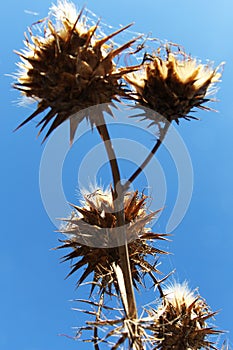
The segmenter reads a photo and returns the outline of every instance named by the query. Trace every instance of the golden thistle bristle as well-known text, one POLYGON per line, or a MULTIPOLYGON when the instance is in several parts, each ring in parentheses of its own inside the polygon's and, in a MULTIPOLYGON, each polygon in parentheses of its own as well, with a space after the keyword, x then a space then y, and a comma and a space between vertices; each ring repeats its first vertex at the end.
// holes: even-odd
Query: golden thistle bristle
MULTIPOLYGON (((84 272, 78 281, 78 285, 83 282, 90 273, 94 272, 92 291, 97 284, 102 289, 106 290, 110 293, 113 284, 118 292, 117 280, 115 274, 114 264, 120 264, 118 237, 119 230, 116 226, 116 215, 111 192, 105 192, 98 190, 93 193, 85 196, 85 207, 80 207, 73 205, 75 212, 70 219, 64 219, 67 223, 60 231, 68 237, 60 248, 72 248, 72 252, 66 255, 63 260, 79 259, 73 265, 70 275, 82 267, 86 266, 84 272)), ((151 273, 155 272, 159 272, 155 265, 151 265, 146 258, 149 256, 154 256, 158 254, 166 254, 166 252, 152 246, 149 242, 152 240, 165 240, 167 235, 151 233, 149 229, 145 227, 157 213, 146 214, 145 205, 146 195, 139 196, 137 191, 126 195, 124 201, 125 223, 125 229, 128 242, 129 256, 134 286, 137 287, 137 284, 143 284, 142 275, 147 272, 151 273)))
POLYGON ((17 52, 22 61, 19 65, 21 69, 19 73, 14 87, 22 92, 25 96, 34 98, 38 102, 38 106, 35 112, 26 119, 18 128, 49 108, 51 109, 46 115, 38 124, 40 127, 40 132, 46 127, 48 123, 54 120, 45 138, 58 126, 76 112, 94 105, 110 102, 119 96, 124 96, 125 92, 120 80, 123 74, 137 69, 137 67, 127 67, 117 69, 113 61, 114 57, 118 55, 133 44, 136 39, 131 40, 120 47, 115 49, 110 46, 106 48, 106 42, 111 38, 130 26, 127 26, 103 38, 97 39, 96 33, 99 23, 92 27, 87 27, 85 23, 85 16, 81 10, 78 15, 72 3, 59 1, 57 6, 52 6, 52 14, 57 17, 55 25, 50 18, 45 24, 45 32, 44 37, 38 36, 34 36, 30 31, 31 41, 27 38, 25 42, 26 48, 23 52, 17 52))
POLYGON ((214 69, 209 65, 204 65, 199 63, 194 59, 185 55, 181 57, 173 53, 167 49, 167 55, 165 59, 161 58, 159 54, 154 54, 148 58, 144 64, 142 70, 134 73, 126 74, 125 78, 132 86, 136 91, 136 98, 141 105, 150 108, 169 121, 175 120, 178 124, 180 118, 189 119, 198 119, 188 114, 195 107, 210 109, 202 105, 210 100, 208 96, 210 89, 214 83, 218 82, 222 74, 218 72, 218 68, 214 69))

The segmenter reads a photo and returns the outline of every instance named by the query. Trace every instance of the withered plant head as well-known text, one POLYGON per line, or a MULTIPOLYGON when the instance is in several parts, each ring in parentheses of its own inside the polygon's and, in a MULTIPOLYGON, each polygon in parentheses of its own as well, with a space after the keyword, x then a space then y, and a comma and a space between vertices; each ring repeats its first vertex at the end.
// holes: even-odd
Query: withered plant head
POLYGON ((124 203, 125 225, 122 227, 116 227, 117 218, 114 209, 114 203, 111 191, 103 191, 99 189, 92 193, 84 195, 84 207, 73 205, 74 211, 70 219, 63 219, 66 223, 60 231, 68 237, 59 248, 70 248, 73 250, 62 259, 65 261, 72 260, 72 269, 69 275, 85 266, 84 272, 78 280, 78 285, 82 283, 92 272, 93 274, 92 287, 91 292, 96 285, 102 290, 111 293, 112 286, 115 286, 116 291, 119 291, 116 275, 116 266, 120 265, 119 246, 124 244, 122 232, 125 232, 128 243, 129 257, 131 268, 133 281, 135 288, 139 284, 143 284, 143 276, 146 272, 150 275, 158 271, 156 267, 156 263, 151 264, 147 259, 150 256, 158 255, 167 253, 151 245, 150 241, 154 240, 162 240, 166 239, 166 235, 152 233, 149 228, 145 228, 146 224, 150 222, 157 212, 147 214, 145 206, 146 196, 139 195, 137 191, 126 194, 124 198, 124 203))
POLYGON ((160 50, 151 55, 145 55, 145 61, 141 70, 134 73, 126 74, 125 78, 132 86, 137 93, 133 98, 137 100, 143 106, 150 108, 169 121, 175 120, 178 124, 180 118, 188 119, 198 119, 188 114, 196 107, 206 109, 211 109, 203 105, 203 104, 211 100, 209 96, 214 83, 218 82, 221 76, 218 68, 214 69, 211 64, 202 64, 193 58, 180 51, 174 53, 171 48, 166 47, 166 55, 162 55, 160 50))
POLYGON ((44 24, 44 35, 33 35, 31 30, 29 30, 30 39, 25 35, 25 50, 16 53, 20 56, 22 62, 18 64, 20 68, 14 87, 22 92, 26 96, 32 98, 38 102, 37 108, 18 128, 46 110, 45 115, 37 125, 40 129, 39 133, 53 120, 45 138, 58 126, 72 115, 79 111, 91 106, 103 103, 108 103, 120 96, 125 96, 125 89, 121 82, 122 75, 138 68, 136 67, 117 68, 113 60, 117 56, 132 45, 138 39, 132 39, 120 47, 114 48, 112 44, 107 45, 107 41, 130 26, 129 25, 105 37, 101 37, 96 34, 99 24, 89 28, 86 23, 86 17, 83 10, 77 13, 74 4, 64 0, 52 6, 50 19, 40 21, 44 24), (51 19, 55 16, 55 24, 51 19))
POLYGON ((222 333, 212 328, 206 321, 214 316, 216 313, 211 311, 205 300, 195 291, 190 291, 186 283, 181 284, 176 283, 164 290, 164 296, 161 303, 157 309, 153 309, 148 310, 149 317, 151 318, 150 327, 153 333, 153 341, 155 345, 154 349, 172 349, 176 350, 185 349, 191 349, 195 350, 203 348, 208 349, 213 348, 215 350, 214 343, 209 340, 209 336, 212 335, 222 333))

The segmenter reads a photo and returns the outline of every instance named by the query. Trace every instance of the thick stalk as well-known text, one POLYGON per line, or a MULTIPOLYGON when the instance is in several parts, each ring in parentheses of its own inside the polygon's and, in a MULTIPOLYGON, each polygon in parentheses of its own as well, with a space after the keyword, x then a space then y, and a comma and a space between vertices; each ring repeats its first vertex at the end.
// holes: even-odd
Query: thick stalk
MULTIPOLYGON (((116 214, 117 220, 117 225, 120 229, 119 228, 119 233, 124 233, 124 244, 118 247, 119 251, 120 263, 124 279, 126 294, 127 305, 124 305, 127 317, 130 319, 137 319, 137 310, 133 287, 128 250, 127 238, 124 229, 125 220, 124 219, 124 209, 123 205, 124 201, 124 193, 122 189, 120 173, 115 153, 112 144, 110 137, 103 115, 97 126, 97 129, 101 137, 104 142, 105 148, 108 155, 109 160, 113 179, 114 191, 114 209, 116 214)), ((125 297, 122 297, 122 301, 124 304, 125 297)))

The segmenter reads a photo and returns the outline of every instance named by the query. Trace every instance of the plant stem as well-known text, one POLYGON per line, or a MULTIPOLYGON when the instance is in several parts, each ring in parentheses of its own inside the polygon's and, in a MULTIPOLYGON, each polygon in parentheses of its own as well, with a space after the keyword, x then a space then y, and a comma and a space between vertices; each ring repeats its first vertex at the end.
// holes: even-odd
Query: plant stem
POLYGON ((119 251, 120 263, 124 279, 125 288, 126 292, 127 305, 125 305, 125 299, 122 295, 122 300, 124 308, 126 312, 126 316, 130 319, 137 319, 137 310, 133 287, 128 250, 127 238, 125 233, 124 226, 125 222, 124 215, 124 193, 122 189, 120 173, 116 157, 108 130, 103 115, 96 126, 99 133, 104 143, 106 151, 108 155, 109 160, 113 179, 114 189, 114 208, 117 220, 117 225, 121 234, 124 233, 124 245, 121 245, 118 247, 119 251))
MULTIPOLYGON (((102 293, 100 297, 98 309, 96 315, 96 321, 99 321, 101 315, 102 307, 104 303, 104 294, 102 293)), ((94 349, 96 350, 100 350, 98 343, 99 342, 98 331, 98 327, 96 326, 94 326, 94 349)))
POLYGON ((170 121, 166 121, 163 130, 162 128, 160 132, 160 136, 157 140, 153 148, 150 152, 147 157, 142 163, 131 176, 127 181, 123 187, 123 191, 127 191, 127 190, 132 182, 141 174, 144 169, 148 164, 155 154, 163 142, 170 125, 170 121))

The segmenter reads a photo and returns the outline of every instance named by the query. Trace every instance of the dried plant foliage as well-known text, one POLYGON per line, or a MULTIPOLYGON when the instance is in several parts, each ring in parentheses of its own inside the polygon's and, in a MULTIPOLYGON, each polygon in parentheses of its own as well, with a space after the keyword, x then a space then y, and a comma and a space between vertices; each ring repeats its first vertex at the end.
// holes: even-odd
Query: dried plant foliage
MULTIPOLYGON (((49 18, 36 22, 45 26, 43 34, 35 36, 29 28, 29 37, 25 34, 25 49, 17 53, 21 60, 14 88, 20 90, 24 97, 32 99, 38 103, 36 110, 19 125, 17 129, 43 113, 42 119, 38 122, 39 134, 50 124, 44 140, 65 120, 70 119, 70 140, 72 144, 77 127, 84 118, 88 119, 92 128, 95 124, 102 139, 110 148, 106 147, 110 163, 115 157, 110 157, 111 141, 105 122, 103 111, 113 116, 111 107, 115 107, 114 101, 121 101, 124 97, 135 102, 141 112, 138 116, 151 120, 151 125, 158 125, 159 139, 147 158, 129 179, 129 184, 139 175, 155 153, 164 139, 170 124, 174 119, 178 125, 180 119, 198 119, 190 115, 195 107, 209 110, 205 103, 212 100, 210 96, 215 85, 221 78, 220 66, 215 68, 210 64, 202 64, 195 59, 187 55, 179 48, 177 52, 173 49, 177 45, 165 46, 165 54, 160 48, 151 55, 145 54, 141 65, 120 67, 114 60, 133 45, 138 38, 130 40, 116 48, 111 39, 128 28, 130 24, 106 36, 98 33, 99 21, 93 26, 87 25, 87 18, 82 9, 78 14, 74 5, 66 0, 58 0, 57 5, 52 5, 49 18)), ((162 283, 168 276, 158 281, 154 274, 159 272, 157 262, 159 254, 169 254, 155 246, 158 240, 167 240, 168 235, 153 233, 147 226, 159 211, 148 213, 146 206, 146 196, 137 191, 126 193, 122 203, 116 203, 119 193, 115 190, 105 191, 98 189, 92 193, 86 193, 83 197, 83 206, 72 205, 73 211, 69 218, 62 219, 64 223, 60 231, 66 237, 57 249, 67 248, 71 250, 61 261, 71 261, 71 270, 67 277, 81 269, 77 287, 92 275, 90 295, 98 287, 98 301, 80 300, 91 305, 92 310, 80 310, 96 319, 80 328, 80 334, 85 330, 91 330, 94 336, 86 341, 93 344, 95 349, 99 350, 99 344, 108 344, 112 350, 122 348, 127 340, 129 347, 138 350, 145 348, 167 350, 180 350, 215 349, 215 342, 210 341, 210 336, 222 333, 210 326, 209 321, 215 314, 197 292, 188 290, 187 284, 175 284, 163 290, 162 283), (160 299, 156 306, 147 310, 147 317, 139 318, 136 310, 130 313, 126 309, 135 309, 133 292, 127 294, 126 285, 139 289, 140 285, 145 286, 144 275, 149 276, 160 293, 160 299), (107 294, 121 302, 123 308, 117 316, 117 308, 106 305, 104 298, 107 294), (104 310, 112 311, 116 318, 105 317, 104 310), (99 337, 98 329, 106 329, 105 336, 99 337), (121 247, 125 249, 125 262, 120 253, 121 247), (115 337, 116 342, 110 341, 115 337), (131 306, 128 299, 132 299, 131 306)), ((111 167, 115 187, 120 181, 120 173, 116 161, 115 167, 111 167)), ((130 53, 135 55, 144 45, 130 53)), ((223 344, 222 349, 228 348, 223 344)))
POLYGON ((209 336, 221 333, 221 331, 216 330, 206 322, 216 314, 216 312, 211 312, 209 307, 204 299, 194 291, 189 290, 186 283, 182 284, 176 283, 174 285, 164 290, 164 296, 160 304, 157 309, 152 308, 147 311, 149 316, 148 321, 149 326, 146 327, 153 333, 152 342, 155 346, 154 349, 175 349, 173 350, 190 349, 195 350, 203 348, 208 349, 213 348, 215 350, 214 343, 209 340, 209 336))
MULTIPOLYGON (((195 291, 190 290, 186 282, 182 284, 174 282, 174 284, 164 288, 162 297, 156 301, 155 306, 145 310, 148 315, 134 320, 129 320, 125 318, 120 314, 113 319, 104 316, 104 312, 101 312, 98 318, 94 321, 87 321, 85 326, 81 330, 89 331, 95 329, 104 329, 104 335, 100 338, 95 339, 98 344, 107 343, 111 349, 120 349, 128 343, 131 350, 139 344, 141 344, 138 349, 184 350, 215 349, 216 341, 212 341, 211 337, 219 335, 222 331, 217 330, 209 323, 216 313, 211 311, 205 300, 195 291)), ((99 306, 96 303, 86 302, 95 306, 99 306)), ((221 349, 228 348, 224 343, 221 349)), ((91 314, 96 317, 97 310, 91 314)), ((93 338, 88 341, 94 342, 93 338)))
POLYGON ((206 109, 211 109, 203 105, 203 104, 211 100, 208 96, 213 85, 220 80, 221 76, 219 69, 222 64, 215 69, 209 64, 204 65, 200 63, 195 59, 180 52, 177 54, 167 47, 167 53, 165 58, 161 56, 159 50, 155 53, 151 55, 145 55, 145 60, 141 70, 133 73, 126 74, 125 78, 137 93, 132 94, 132 98, 136 99, 140 104, 153 110, 158 114, 154 116, 155 119, 163 117, 170 121, 175 120, 178 124, 180 118, 188 119, 198 119, 188 114, 196 107, 206 109))
POLYGON ((104 338, 98 339, 98 344, 104 343, 108 344, 109 348, 113 350, 122 349, 122 346, 126 346, 130 349, 144 349, 143 343, 147 337, 145 330, 142 326, 138 320, 132 320, 121 318, 113 320, 101 320, 94 322, 88 321, 85 330, 90 330, 90 327, 105 328, 106 330, 104 338))
POLYGON ((59 1, 57 6, 53 5, 52 14, 56 20, 55 24, 49 19, 45 21, 44 36, 35 36, 30 32, 30 39, 26 36, 24 41, 26 49, 21 52, 16 52, 20 57, 22 62, 18 64, 20 68, 14 87, 19 90, 25 95, 38 101, 38 107, 18 128, 25 124, 44 111, 50 109, 37 125, 40 129, 39 134, 53 120, 45 139, 49 136, 52 131, 72 115, 84 109, 94 105, 110 102, 120 96, 125 96, 125 87, 121 81, 122 75, 139 67, 129 67, 117 68, 113 60, 117 56, 132 45, 137 39, 133 39, 114 49, 112 45, 106 45, 110 39, 130 26, 129 25, 107 36, 100 38, 96 34, 99 23, 92 27, 86 26, 83 11, 77 13, 74 4, 64 1, 59 1))
POLYGON ((133 283, 136 288, 138 284, 143 284, 143 273, 149 273, 158 272, 155 259, 153 265, 146 259, 150 256, 155 256, 168 253, 151 245, 150 241, 165 240, 167 235, 152 233, 146 226, 158 212, 154 212, 147 215, 145 205, 146 196, 143 195, 139 196, 138 191, 127 194, 124 199, 125 227, 121 228, 116 227, 116 213, 114 213, 114 205, 111 191, 105 191, 98 190, 93 193, 85 196, 85 207, 80 207, 73 205, 75 211, 70 219, 64 219, 67 223, 60 231, 68 237, 60 248, 72 248, 72 252, 63 257, 63 261, 78 259, 72 266, 71 274, 85 266, 84 272, 78 280, 78 285, 84 281, 91 273, 94 273, 91 292, 97 284, 101 290, 103 290, 111 294, 113 285, 118 293, 119 291, 116 275, 116 266, 121 264, 119 256, 118 240, 123 228, 127 238, 131 271, 132 272, 133 283))

